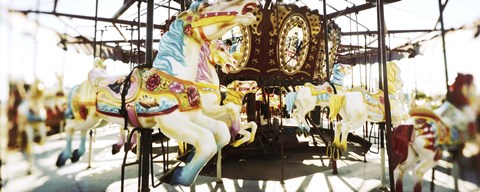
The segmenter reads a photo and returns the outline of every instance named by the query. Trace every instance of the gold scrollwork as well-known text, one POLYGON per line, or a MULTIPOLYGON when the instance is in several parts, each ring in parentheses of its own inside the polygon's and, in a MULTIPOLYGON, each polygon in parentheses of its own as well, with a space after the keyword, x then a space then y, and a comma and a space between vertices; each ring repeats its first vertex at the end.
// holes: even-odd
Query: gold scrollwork
POLYGON ((270 19, 272 23, 273 29, 273 30, 269 32, 270 36, 274 36, 277 35, 277 29, 278 29, 280 24, 283 23, 283 22, 285 18, 292 10, 292 8, 288 7, 287 7, 284 5, 278 5, 276 11, 273 11, 270 15, 270 19), (278 13, 278 15, 275 14, 278 13), (277 20, 278 17, 278 22, 277 20))
POLYGON ((262 32, 259 28, 259 24, 260 24, 263 18, 263 15, 262 10, 257 8, 254 13, 256 17, 256 20, 251 24, 252 32, 252 33, 258 35, 256 36, 261 36, 262 32))
MULTIPOLYGON (((311 31, 312 36, 314 37, 322 30, 321 27, 320 16, 317 14, 313 14, 309 12, 306 12, 306 16, 308 20, 310 25, 311 31)), ((316 42, 315 43, 316 45, 316 42)))

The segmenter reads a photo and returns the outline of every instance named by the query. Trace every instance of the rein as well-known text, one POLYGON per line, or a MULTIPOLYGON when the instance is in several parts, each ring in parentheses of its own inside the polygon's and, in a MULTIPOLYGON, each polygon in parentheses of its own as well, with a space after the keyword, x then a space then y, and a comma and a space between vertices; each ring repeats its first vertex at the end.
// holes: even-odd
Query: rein
POLYGON ((141 69, 146 68, 151 68, 151 66, 147 64, 141 64, 143 65, 138 65, 134 67, 126 77, 123 83, 123 88, 121 94, 121 109, 120 107, 119 112, 124 118, 124 130, 127 130, 128 132, 128 123, 129 117, 128 112, 126 108, 126 96, 128 92, 126 91, 130 88, 131 84, 130 80, 133 73, 137 68, 141 69))
POLYGON ((185 19, 188 23, 186 26, 190 25, 191 28, 197 28, 198 32, 200 36, 203 40, 208 42, 212 41, 206 37, 204 33, 203 27, 206 26, 211 25, 215 23, 225 22, 234 20, 236 15, 238 15, 238 12, 234 11, 229 11, 227 12, 214 12, 203 14, 199 16, 189 16, 185 19))

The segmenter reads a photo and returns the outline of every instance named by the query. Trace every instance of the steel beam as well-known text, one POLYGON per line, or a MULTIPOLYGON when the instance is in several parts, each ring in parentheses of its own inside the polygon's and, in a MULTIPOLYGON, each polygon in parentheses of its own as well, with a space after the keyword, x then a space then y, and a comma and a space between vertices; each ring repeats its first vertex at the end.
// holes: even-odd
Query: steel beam
MULTIPOLYGON (((10 10, 10 12, 19 12, 25 14, 32 13, 43 14, 59 16, 74 18, 79 19, 90 20, 94 21, 95 17, 90 16, 78 15, 62 13, 48 12, 43 11, 27 10, 10 10)), ((132 25, 138 25, 138 23, 133 21, 121 20, 117 19, 107 18, 98 17, 96 21, 121 24, 132 25)), ((154 27, 152 28, 166 30, 166 25, 160 25, 156 24, 152 26, 154 27)), ((141 23, 141 27, 147 27, 146 23, 141 23)))

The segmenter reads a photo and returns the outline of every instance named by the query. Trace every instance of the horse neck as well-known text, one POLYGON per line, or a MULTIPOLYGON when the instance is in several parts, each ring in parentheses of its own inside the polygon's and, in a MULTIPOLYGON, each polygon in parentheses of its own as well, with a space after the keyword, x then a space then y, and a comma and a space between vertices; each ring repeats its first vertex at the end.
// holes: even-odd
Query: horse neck
POLYGON ((224 101, 224 104, 231 103, 233 103, 237 105, 242 105, 242 101, 245 94, 244 93, 240 91, 236 91, 232 89, 228 89, 226 97, 224 101))
POLYGON ((220 83, 217 72, 216 71, 215 64, 209 63, 211 62, 208 57, 212 53, 210 52, 208 44, 204 44, 201 48, 198 64, 197 74, 195 82, 201 82, 216 85, 220 85, 220 83))
POLYGON ((184 21, 176 19, 170 26, 170 30, 164 34, 160 41, 157 55, 153 63, 153 68, 164 72, 172 76, 176 77, 180 79, 189 81, 194 82, 196 78, 198 67, 198 63, 201 45, 201 42, 196 39, 185 36, 184 31, 184 21))
POLYGON ((197 41, 191 38, 186 38, 186 40, 184 48, 184 54, 185 56, 184 61, 184 65, 178 65, 174 66, 179 68, 174 69, 177 74, 176 77, 181 79, 190 81, 194 82, 196 78, 198 67, 197 63, 198 61, 201 46, 200 45, 197 41))

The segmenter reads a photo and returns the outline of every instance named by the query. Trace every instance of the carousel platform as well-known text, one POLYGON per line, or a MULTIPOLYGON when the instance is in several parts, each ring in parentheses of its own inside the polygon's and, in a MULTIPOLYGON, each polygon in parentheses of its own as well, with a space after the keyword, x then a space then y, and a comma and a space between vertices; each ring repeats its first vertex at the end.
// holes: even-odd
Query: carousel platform
MULTIPOLYGON (((215 183, 215 165, 207 165, 197 179, 195 184, 189 187, 175 186, 164 184, 149 190, 154 191, 244 191, 252 192, 259 191, 372 191, 383 191, 382 186, 389 186, 388 179, 388 169, 386 169, 387 177, 384 184, 381 183, 380 155, 370 152, 366 153, 366 163, 363 156, 355 142, 349 142, 349 149, 341 160, 337 161, 338 170, 339 174, 332 174, 332 168, 331 161, 324 156, 322 150, 314 151, 300 148, 302 145, 313 149, 311 138, 301 136, 296 138, 303 144, 298 146, 284 149, 284 160, 282 161, 279 151, 272 151, 249 153, 249 150, 229 155, 223 159, 223 183, 215 183)), ((111 145, 116 142, 118 132, 117 128, 104 127, 96 130, 96 137, 93 146, 93 163, 91 168, 87 169, 87 156, 83 156, 79 162, 73 164, 68 161, 64 167, 58 168, 55 165, 56 158, 65 144, 62 134, 50 136, 48 141, 44 146, 35 145, 36 155, 34 172, 30 175, 26 174, 27 164, 21 152, 13 151, 8 151, 1 167, 3 182, 2 192, 41 191, 51 192, 60 191, 80 192, 91 191, 120 191, 121 165, 124 154, 123 150, 115 155, 111 155, 111 145)), ((450 171, 458 177, 458 167, 453 169, 444 169, 452 165, 443 161, 440 168, 435 172, 435 191, 455 191, 455 179, 446 173, 450 171)), ((137 166, 128 166, 126 170, 125 191, 137 191, 137 182, 138 170, 137 166)), ((478 183, 473 179, 458 179, 458 191, 479 191, 478 183)), ((168 158, 171 160, 170 167, 176 163, 176 143, 171 139, 168 158)), ((424 177, 423 191, 430 191, 431 170, 424 177)), ((163 167, 162 163, 153 164, 157 179, 162 175, 163 167)), ((407 176, 404 187, 405 190, 413 189, 412 179, 407 176)), ((127 163, 136 160, 136 155, 129 152, 127 163)), ((378 144, 373 142, 371 147, 374 152, 378 144)), ((78 136, 74 141, 73 146, 78 146, 78 136)), ((154 144, 154 151, 158 150, 159 144, 154 144)))

